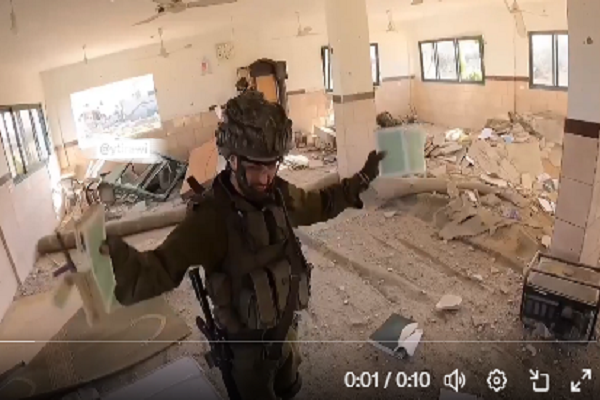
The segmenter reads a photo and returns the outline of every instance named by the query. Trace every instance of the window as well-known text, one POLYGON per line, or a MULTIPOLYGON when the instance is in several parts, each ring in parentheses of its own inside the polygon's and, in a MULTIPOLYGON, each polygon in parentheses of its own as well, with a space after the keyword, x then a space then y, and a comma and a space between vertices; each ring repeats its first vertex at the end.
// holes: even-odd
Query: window
POLYGON ((161 122, 159 114, 154 82, 152 74, 128 79, 89 89, 84 91, 71 94, 71 105, 80 145, 89 140, 100 139, 104 136, 117 137, 133 137, 142 133, 161 128, 161 122))
MULTIPOLYGON (((330 50, 328 46, 324 46, 321 48, 322 64, 324 80, 324 84, 326 91, 333 91, 333 81, 332 70, 331 55, 330 50)), ((379 59, 378 44, 373 42, 370 46, 370 53, 371 65, 372 81, 375 86, 380 85, 380 78, 379 59)))
POLYGON ((529 37, 530 49, 530 86, 535 87, 558 88, 568 88, 568 34, 565 32, 539 32, 537 33, 530 33, 529 37))
POLYGON ((11 175, 14 178, 22 177, 34 171, 39 167, 43 165, 48 158, 50 153, 50 144, 47 130, 41 105, 19 105, 17 106, 0 106, 0 129, 1 139, 11 175))
POLYGON ((469 38, 441 39, 443 40, 419 42, 421 60, 422 81, 438 81, 472 83, 483 83, 484 79, 483 56, 483 41, 482 37, 471 37, 469 38))

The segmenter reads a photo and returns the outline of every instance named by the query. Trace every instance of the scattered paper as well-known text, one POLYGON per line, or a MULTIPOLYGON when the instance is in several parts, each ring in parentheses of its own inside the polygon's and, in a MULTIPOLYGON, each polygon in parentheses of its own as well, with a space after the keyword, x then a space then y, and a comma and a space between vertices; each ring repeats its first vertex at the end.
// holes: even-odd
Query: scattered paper
POLYGON ((538 201, 542 208, 548 213, 554 213, 555 209, 553 202, 543 198, 538 198, 538 201))
POLYGON ((484 140, 491 138, 493 135, 493 130, 490 128, 484 128, 479 135, 478 138, 484 140))
POLYGON ((456 141, 460 140, 463 135, 464 137, 464 131, 461 129, 457 128, 447 131, 445 135, 446 139, 447 140, 452 141, 456 141))
POLYGON ((474 192, 470 190, 466 190, 465 192, 469 198, 469 200, 473 202, 473 203, 477 203, 478 200, 477 197, 474 192))

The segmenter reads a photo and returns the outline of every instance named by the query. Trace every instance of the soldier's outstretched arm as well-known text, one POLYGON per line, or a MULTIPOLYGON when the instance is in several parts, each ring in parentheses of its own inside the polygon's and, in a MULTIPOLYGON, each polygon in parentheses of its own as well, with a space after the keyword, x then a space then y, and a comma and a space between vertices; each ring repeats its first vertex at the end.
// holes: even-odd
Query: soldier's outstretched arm
POLYGON ((192 266, 202 266, 208 272, 218 264, 226 250, 223 229, 223 225, 217 221, 218 216, 213 207, 200 207, 192 212, 178 225, 174 229, 156 249, 142 252, 134 248, 119 237, 108 237, 106 242, 112 262, 117 284, 115 291, 116 298, 123 305, 131 305, 157 296, 163 293, 174 289, 179 286, 185 276, 187 270, 192 266))
POLYGON ((363 168, 352 177, 343 179, 339 182, 319 190, 305 191, 284 180, 280 180, 280 186, 293 226, 304 226, 332 219, 349 207, 362 208, 363 204, 359 195, 368 188, 371 181, 379 175, 379 163, 386 156, 385 152, 372 151, 369 155, 363 168))

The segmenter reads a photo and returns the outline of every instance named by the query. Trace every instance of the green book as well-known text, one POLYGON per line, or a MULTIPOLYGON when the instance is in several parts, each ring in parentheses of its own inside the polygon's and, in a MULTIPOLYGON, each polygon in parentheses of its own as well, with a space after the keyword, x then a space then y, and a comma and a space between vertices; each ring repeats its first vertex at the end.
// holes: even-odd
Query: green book
POLYGON ((395 126, 397 127, 383 128, 376 130, 376 137, 378 150, 387 152, 386 158, 382 160, 380 166, 381 176, 395 177, 399 177, 417 174, 422 174, 426 172, 426 165, 424 151, 426 136, 425 132, 419 128, 414 126, 395 126))
POLYGON ((76 225, 76 230, 78 233, 77 245, 85 260, 82 266, 77 269, 81 272, 91 271, 105 312, 110 313, 117 304, 114 292, 116 286, 116 282, 110 257, 100 254, 100 247, 106 237, 105 220, 105 214, 103 205, 96 204, 89 207, 76 225))
POLYGON ((414 321, 394 313, 369 337, 369 342, 377 348, 389 354, 399 358, 405 358, 413 355, 420 341, 423 331, 418 328, 418 324, 414 321))

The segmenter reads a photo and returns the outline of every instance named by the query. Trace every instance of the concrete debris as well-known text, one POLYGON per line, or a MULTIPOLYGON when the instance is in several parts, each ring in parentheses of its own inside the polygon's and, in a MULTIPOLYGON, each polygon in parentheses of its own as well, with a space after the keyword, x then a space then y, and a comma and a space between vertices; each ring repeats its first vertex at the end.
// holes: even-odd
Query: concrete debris
POLYGON ((461 129, 456 128, 458 129, 453 129, 446 132, 445 135, 446 140, 455 142, 466 138, 466 136, 465 132, 461 129))
POLYGON ((402 121, 393 117, 389 112, 385 111, 380 113, 376 116, 376 124, 382 128, 398 126, 402 124, 402 121))
POLYGON ((403 118, 402 119, 398 119, 392 116, 392 114, 386 111, 379 113, 376 117, 376 122, 379 127, 384 128, 397 126, 405 124, 415 123, 418 117, 415 110, 411 108, 410 113, 403 118))
POLYGON ((495 194, 491 193, 480 198, 480 201, 482 205, 494 208, 500 205, 501 201, 495 194))
POLYGON ((555 203, 542 197, 538 198, 538 201, 543 210, 548 213, 553 214, 555 211, 555 203))
POLYGON ((542 245, 546 247, 546 248, 550 248, 551 242, 551 237, 547 235, 544 235, 541 240, 542 245))
POLYGON ((562 141, 564 118, 549 113, 527 114, 507 113, 509 114, 488 120, 481 131, 472 133, 458 128, 432 134, 427 138, 425 149, 428 171, 435 177, 454 174, 477 178, 488 184, 503 188, 511 187, 529 196, 534 195, 541 190, 556 192, 558 188, 549 186, 550 182, 541 187, 535 184, 535 178, 545 174, 547 178, 538 182, 557 179, 562 159, 562 141))
POLYGON ((451 311, 458 310, 462 302, 462 298, 459 296, 451 294, 447 294, 442 297, 436 305, 436 309, 439 311, 451 311))
POLYGON ((480 177, 482 181, 483 181, 494 186, 498 186, 499 187, 504 188, 508 187, 508 183, 504 180, 497 177, 492 176, 484 174, 483 173, 480 177))
POLYGON ((492 234, 499 228, 507 226, 515 222, 514 220, 506 219, 485 208, 475 208, 468 198, 460 197, 453 200, 445 207, 437 211, 434 215, 434 221, 437 227, 440 228, 439 235, 443 240, 451 240, 460 238, 477 236, 486 232, 492 234))
POLYGON ((533 182, 530 174, 528 173, 523 173, 521 176, 521 184, 524 190, 528 192, 532 190, 533 188, 533 182))
POLYGON ((467 195, 470 201, 474 203, 477 203, 478 201, 476 194, 473 191, 467 190, 465 192, 467 195))
POLYGON ((477 139, 479 139, 483 140, 492 138, 494 136, 494 132, 493 129, 489 128, 484 128, 481 132, 477 139))
POLYGON ((309 161, 308 157, 301 155, 286 155, 284 158, 283 163, 291 169, 295 170, 300 169, 307 169, 309 166, 309 161))
POLYGON ((532 345, 531 344, 527 344, 525 347, 526 350, 534 357, 536 356, 537 352, 536 348, 532 345))

